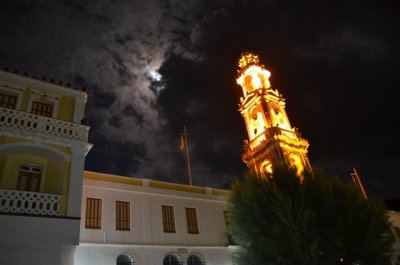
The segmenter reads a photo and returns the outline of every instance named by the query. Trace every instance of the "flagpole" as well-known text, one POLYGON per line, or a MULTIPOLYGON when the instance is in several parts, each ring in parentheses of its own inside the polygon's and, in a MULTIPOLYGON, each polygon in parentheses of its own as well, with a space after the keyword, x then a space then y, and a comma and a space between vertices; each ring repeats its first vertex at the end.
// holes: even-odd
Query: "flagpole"
POLYGON ((187 167, 188 171, 189 181, 189 185, 192 186, 192 179, 190 163, 189 153, 189 149, 187 137, 188 135, 186 130, 186 126, 184 126, 184 134, 183 134, 184 136, 186 152, 187 167))
POLYGON ((355 168, 353 168, 353 173, 349 174, 352 176, 354 182, 358 187, 361 191, 363 195, 363 196, 368 202, 368 198, 363 186, 360 179, 358 174, 355 168))

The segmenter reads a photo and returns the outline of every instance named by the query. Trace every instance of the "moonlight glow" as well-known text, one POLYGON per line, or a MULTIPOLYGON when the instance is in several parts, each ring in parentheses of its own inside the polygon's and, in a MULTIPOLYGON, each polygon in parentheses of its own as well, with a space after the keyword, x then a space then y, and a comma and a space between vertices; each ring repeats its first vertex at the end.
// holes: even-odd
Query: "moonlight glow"
POLYGON ((160 82, 162 80, 162 76, 159 72, 155 71, 151 71, 153 72, 150 72, 150 77, 152 81, 160 82))

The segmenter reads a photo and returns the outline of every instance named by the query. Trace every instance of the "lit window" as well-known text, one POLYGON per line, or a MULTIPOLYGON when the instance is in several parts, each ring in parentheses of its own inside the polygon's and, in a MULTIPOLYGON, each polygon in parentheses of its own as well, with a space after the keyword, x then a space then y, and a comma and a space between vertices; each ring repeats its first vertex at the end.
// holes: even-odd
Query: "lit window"
POLYGON ((163 260, 163 265, 182 265, 183 263, 177 254, 173 253, 170 253, 166 255, 163 260))
POLYGON ((163 227, 163 231, 166 233, 176 233, 175 228, 174 211, 173 206, 170 206, 162 205, 162 209, 163 227))
POLYGON ((199 229, 198 225, 196 209, 194 208, 185 208, 186 214, 186 216, 187 230, 189 234, 199 234, 199 229))
POLYGON ((17 97, 12 95, 0 93, 0 107, 15 109, 16 108, 17 98, 17 97))
POLYGON ((95 229, 101 229, 101 218, 102 204, 102 200, 100 199, 91 198, 87 198, 86 209, 86 215, 85 226, 86 228, 95 229))
POLYGON ((117 258, 117 260, 116 264, 119 265, 132 265, 134 264, 133 259, 131 256, 125 253, 124 254, 120 254, 117 258))
POLYGON ((53 109, 53 108, 52 104, 45 103, 37 101, 33 101, 32 104, 31 114, 32 113, 38 115, 49 117, 52 117, 53 109))
POLYGON ((18 177, 17 190, 31 191, 35 192, 39 192, 40 190, 40 186, 42 170, 42 167, 37 165, 29 164, 22 164, 20 167, 19 175, 18 177))
POLYGON ((128 202, 120 201, 116 201, 116 229, 119 230, 126 230, 126 231, 130 230, 130 203, 128 202))
POLYGON ((205 265, 205 264, 204 260, 200 254, 194 253, 195 254, 191 254, 188 258, 187 261, 187 265, 205 265))

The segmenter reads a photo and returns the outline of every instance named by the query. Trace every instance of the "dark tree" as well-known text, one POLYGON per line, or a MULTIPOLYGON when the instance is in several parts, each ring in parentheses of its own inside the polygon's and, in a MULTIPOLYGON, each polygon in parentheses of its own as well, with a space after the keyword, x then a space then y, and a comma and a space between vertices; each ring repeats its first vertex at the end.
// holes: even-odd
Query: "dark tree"
POLYGON ((391 248, 393 243, 390 228, 390 224, 384 204, 377 200, 366 201, 354 185, 343 183, 338 178, 326 179, 321 172, 306 173, 301 181, 296 175, 294 170, 285 168, 275 168, 273 176, 267 179, 259 178, 246 174, 243 181, 238 180, 234 182, 228 209, 228 213, 231 225, 230 231, 235 241, 240 247, 235 259, 239 265, 301 265, 362 264, 381 265, 390 264, 391 248))

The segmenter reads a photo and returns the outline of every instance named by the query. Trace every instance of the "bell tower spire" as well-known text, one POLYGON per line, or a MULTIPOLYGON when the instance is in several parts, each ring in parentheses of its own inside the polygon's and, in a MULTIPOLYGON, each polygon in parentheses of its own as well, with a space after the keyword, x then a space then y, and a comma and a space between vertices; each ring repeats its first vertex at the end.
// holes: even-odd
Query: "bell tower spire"
POLYGON ((251 172, 255 173, 258 177, 265 177, 272 173, 273 165, 283 164, 295 167, 299 176, 306 170, 312 169, 307 155, 308 141, 302 138, 297 129, 291 126, 285 108, 285 100, 277 90, 272 89, 269 80, 271 73, 267 70, 259 62, 259 57, 253 53, 245 52, 240 56, 237 83, 243 88, 243 97, 240 98, 239 111, 243 117, 245 122, 248 134, 248 140, 244 140, 244 152, 241 159, 246 163, 251 172))

